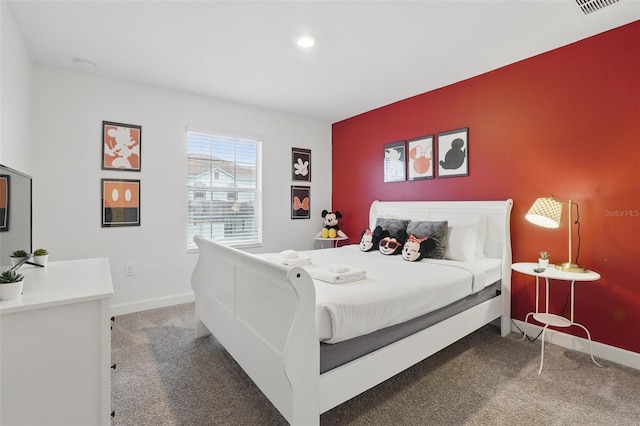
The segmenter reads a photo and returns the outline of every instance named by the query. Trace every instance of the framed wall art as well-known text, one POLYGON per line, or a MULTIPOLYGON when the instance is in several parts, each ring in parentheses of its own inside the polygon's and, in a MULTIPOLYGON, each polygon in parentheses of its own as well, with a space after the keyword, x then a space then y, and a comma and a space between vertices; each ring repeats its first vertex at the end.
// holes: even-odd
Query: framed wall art
POLYGON ((437 148, 438 168, 438 177, 447 177, 468 176, 469 172, 468 167, 468 127, 444 132, 438 134, 437 148))
POLYGON ((116 179, 101 179, 102 193, 102 227, 140 226, 140 180, 116 179))
POLYGON ((429 135, 409 140, 407 143, 409 155, 408 162, 408 180, 434 179, 434 175, 433 158, 434 160, 433 139, 433 135, 429 135))
POLYGON ((406 149, 404 141, 401 141, 384 145, 384 153, 383 170, 384 182, 406 181, 406 149))
POLYGON ((296 148, 292 148, 292 181, 300 181, 311 182, 311 149, 296 148))
POLYGON ((310 187, 302 186, 291 186, 291 219, 310 219, 310 187))
POLYGON ((0 232, 5 232, 9 231, 9 213, 10 203, 10 175, 0 175, 0 232))
POLYGON ((141 167, 141 126, 112 122, 102 121, 102 169, 109 170, 140 171, 141 167))

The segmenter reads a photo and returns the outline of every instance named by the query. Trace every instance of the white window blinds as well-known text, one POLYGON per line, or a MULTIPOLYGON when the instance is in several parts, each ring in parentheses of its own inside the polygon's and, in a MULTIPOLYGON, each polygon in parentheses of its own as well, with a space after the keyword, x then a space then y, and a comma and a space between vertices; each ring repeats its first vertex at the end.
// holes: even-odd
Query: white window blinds
POLYGON ((230 246, 253 246, 262 244, 261 145, 258 141, 218 136, 197 131, 187 130, 187 184, 188 206, 187 250, 196 249, 193 238, 196 234, 230 246))

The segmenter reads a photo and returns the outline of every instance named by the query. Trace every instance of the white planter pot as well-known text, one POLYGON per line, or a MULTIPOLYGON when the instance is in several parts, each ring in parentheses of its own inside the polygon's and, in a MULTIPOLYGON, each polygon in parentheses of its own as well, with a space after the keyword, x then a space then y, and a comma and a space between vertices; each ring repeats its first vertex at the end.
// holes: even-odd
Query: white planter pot
POLYGON ((46 266, 48 259, 48 255, 43 255, 41 256, 34 256, 32 257, 33 263, 35 263, 42 266, 46 266))
POLYGON ((14 266, 21 262, 24 258, 25 257, 10 257, 12 266, 14 266))
POLYGON ((18 282, 12 283, 6 283, 0 284, 0 300, 10 300, 18 298, 22 293, 24 280, 18 282))
POLYGON ((541 259, 541 258, 537 261, 539 262, 539 266, 543 268, 547 268, 549 265, 549 259, 541 259))

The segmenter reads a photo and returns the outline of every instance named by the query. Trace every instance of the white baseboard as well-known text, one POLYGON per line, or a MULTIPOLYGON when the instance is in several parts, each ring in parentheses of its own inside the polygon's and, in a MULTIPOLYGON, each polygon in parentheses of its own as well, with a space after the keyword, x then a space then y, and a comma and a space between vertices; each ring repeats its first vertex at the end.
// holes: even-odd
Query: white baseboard
POLYGON ((116 316, 153 309, 165 307, 180 304, 189 303, 195 301, 195 296, 193 292, 189 292, 181 294, 153 299, 148 299, 136 302, 114 305, 111 306, 111 315, 116 316))
MULTIPOLYGON (((612 346, 597 342, 592 341, 593 357, 603 359, 636 369, 640 370, 640 353, 637 353, 612 346)), ((545 341, 555 345, 589 354, 589 340, 548 328, 545 334, 545 341)), ((526 325, 528 336, 535 337, 542 331, 542 327, 530 323, 526 325)), ((514 319, 511 329, 514 332, 521 333, 525 326, 525 322, 514 319)))

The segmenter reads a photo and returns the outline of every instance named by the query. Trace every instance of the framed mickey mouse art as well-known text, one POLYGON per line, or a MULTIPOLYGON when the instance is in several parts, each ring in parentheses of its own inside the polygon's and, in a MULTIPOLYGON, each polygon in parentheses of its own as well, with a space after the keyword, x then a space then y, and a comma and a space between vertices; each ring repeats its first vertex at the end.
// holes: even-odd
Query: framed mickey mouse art
POLYGON ((304 186, 291 186, 291 219, 310 219, 310 187, 304 186))
POLYGON ((405 141, 396 142, 383 145, 384 147, 383 178, 384 182, 391 182, 406 181, 406 152, 405 141))
POLYGON ((102 227, 140 226, 140 180, 120 179, 101 179, 102 193, 102 227))
POLYGON ((311 182, 311 149, 296 148, 292 148, 292 181, 298 181, 311 182))
POLYGON ((438 178, 465 176, 469 176, 468 161, 468 127, 444 132, 438 134, 438 157, 438 178))
POLYGON ((408 145, 409 156, 408 161, 408 180, 413 181, 411 180, 434 179, 434 160, 433 135, 429 135, 409 140, 408 145))
POLYGON ((141 168, 141 126, 107 121, 102 121, 102 170, 109 170, 134 171, 140 172, 141 168))

